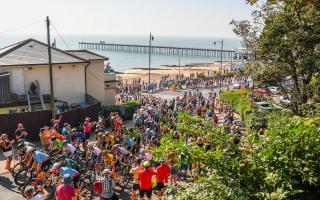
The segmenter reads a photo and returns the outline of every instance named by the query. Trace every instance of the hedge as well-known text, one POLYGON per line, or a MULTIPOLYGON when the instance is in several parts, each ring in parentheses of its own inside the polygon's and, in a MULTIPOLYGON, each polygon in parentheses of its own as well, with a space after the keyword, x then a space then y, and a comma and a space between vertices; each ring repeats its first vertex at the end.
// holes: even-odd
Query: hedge
POLYGON ((102 107, 103 113, 105 117, 109 116, 111 112, 118 112, 123 119, 126 120, 131 120, 133 116, 133 115, 137 108, 139 108, 140 104, 141 103, 137 100, 132 100, 134 101, 129 101, 125 103, 120 105, 104 106, 102 107))

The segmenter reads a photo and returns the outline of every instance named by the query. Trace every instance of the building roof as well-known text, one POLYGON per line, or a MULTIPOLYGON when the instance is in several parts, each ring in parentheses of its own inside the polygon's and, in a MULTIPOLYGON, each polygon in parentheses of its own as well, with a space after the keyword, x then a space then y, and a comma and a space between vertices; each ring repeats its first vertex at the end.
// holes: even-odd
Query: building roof
POLYGON ((109 60, 109 58, 92 52, 87 50, 67 50, 69 51, 65 51, 67 52, 74 55, 82 58, 88 61, 93 60, 109 60))
MULTIPOLYGON (((44 43, 34 39, 28 39, 21 42, 16 43, 12 45, 0 49, 0 67, 9 66, 18 66, 41 65, 48 65, 48 46, 44 43)), ((52 64, 67 64, 84 63, 88 63, 87 60, 70 53, 64 51, 54 47, 51 47, 52 60, 52 64)))

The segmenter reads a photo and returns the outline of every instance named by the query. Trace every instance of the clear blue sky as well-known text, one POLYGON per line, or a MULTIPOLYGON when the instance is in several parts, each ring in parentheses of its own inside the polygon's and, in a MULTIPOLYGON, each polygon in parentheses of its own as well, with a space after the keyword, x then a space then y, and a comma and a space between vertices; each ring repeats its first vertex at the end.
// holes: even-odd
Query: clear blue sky
MULTIPOLYGON (((172 36, 208 36, 213 37, 217 36, 230 37, 235 37, 229 24, 232 19, 245 19, 250 18, 250 14, 253 8, 245 3, 245 0, 7 0, 1 2, 1 8, 0 17, 1 21, 0 32, 17 26, 26 24, 45 19, 45 16, 49 16, 58 30, 62 34, 95 34, 99 35, 103 34, 114 35, 145 35, 152 31, 155 35, 172 36)), ((42 33, 43 29, 41 25, 37 25, 30 27, 11 32, 13 33, 42 33)))

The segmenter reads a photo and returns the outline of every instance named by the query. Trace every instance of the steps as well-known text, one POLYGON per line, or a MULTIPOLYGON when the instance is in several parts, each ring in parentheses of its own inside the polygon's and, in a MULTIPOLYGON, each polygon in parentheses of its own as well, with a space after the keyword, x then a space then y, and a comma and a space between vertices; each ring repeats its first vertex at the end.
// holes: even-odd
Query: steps
POLYGON ((44 103, 43 98, 40 87, 39 82, 36 80, 35 82, 37 86, 37 89, 35 94, 30 91, 30 90, 26 92, 28 93, 27 97, 29 109, 31 111, 45 110, 45 106, 44 103))

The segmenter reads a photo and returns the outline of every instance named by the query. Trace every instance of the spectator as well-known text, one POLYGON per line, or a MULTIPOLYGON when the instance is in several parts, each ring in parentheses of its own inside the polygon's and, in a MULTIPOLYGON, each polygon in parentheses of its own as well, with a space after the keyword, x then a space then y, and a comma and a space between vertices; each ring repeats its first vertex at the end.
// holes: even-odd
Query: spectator
POLYGON ((70 174, 66 174, 63 176, 63 180, 62 183, 56 190, 56 200, 76 200, 75 188, 70 184, 72 182, 72 178, 70 174))

